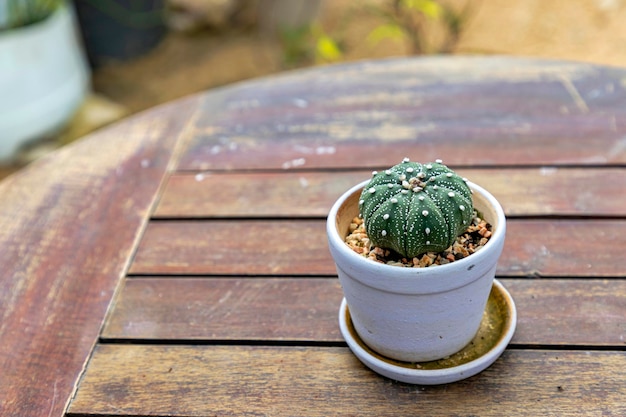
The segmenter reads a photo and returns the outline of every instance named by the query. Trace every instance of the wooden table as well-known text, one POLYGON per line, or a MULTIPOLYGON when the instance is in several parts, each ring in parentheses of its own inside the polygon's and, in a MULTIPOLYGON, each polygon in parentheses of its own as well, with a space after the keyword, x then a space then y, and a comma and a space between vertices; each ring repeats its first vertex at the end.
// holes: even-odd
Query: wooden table
POLYGON ((626 416, 626 70, 584 64, 504 58, 438 57, 367 62, 299 71, 214 90, 145 112, 92 135, 24 169, 0 184, 0 416, 73 416, 354 415, 513 416, 626 416), (338 329, 337 314, 342 294, 326 244, 325 217, 333 201, 350 186, 406 156, 423 162, 439 158, 499 198, 509 218, 507 242, 496 274, 517 301, 518 329, 506 353, 482 374, 445 386, 414 386, 387 380, 364 367, 348 349, 338 329))

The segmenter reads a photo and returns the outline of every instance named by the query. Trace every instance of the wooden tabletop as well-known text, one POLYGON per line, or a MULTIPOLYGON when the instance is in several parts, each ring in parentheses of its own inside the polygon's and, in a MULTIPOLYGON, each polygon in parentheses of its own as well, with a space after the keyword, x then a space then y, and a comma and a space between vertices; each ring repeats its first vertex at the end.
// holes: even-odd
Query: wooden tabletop
POLYGON ((495 57, 436 57, 365 62, 298 71, 217 89, 150 110, 94 134, 35 163, 0 184, 0 416, 306 416, 352 415, 515 416, 625 416, 626 404, 626 70, 575 63, 495 57), (349 187, 370 176, 371 171, 393 165, 406 156, 422 163, 439 158, 464 176, 488 189, 500 200, 508 217, 507 239, 496 276, 512 294, 518 309, 517 332, 505 353, 487 370, 461 382, 440 386, 417 386, 394 382, 370 371, 351 353, 338 330, 337 313, 343 295, 326 244, 325 217, 334 200, 349 187))

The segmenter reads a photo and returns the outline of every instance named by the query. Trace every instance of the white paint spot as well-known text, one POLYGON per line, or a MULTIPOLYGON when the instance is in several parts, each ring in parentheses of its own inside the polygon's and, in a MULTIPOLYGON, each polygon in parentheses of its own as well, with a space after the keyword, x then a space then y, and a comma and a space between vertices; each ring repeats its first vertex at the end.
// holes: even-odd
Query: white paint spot
POLYGON ((196 174, 194 178, 195 178, 195 181, 199 182, 203 181, 205 177, 204 174, 200 173, 196 174))
POLYGON ((315 152, 317 155, 334 154, 336 153, 336 148, 333 146, 320 146, 316 148, 315 152))
POLYGON ((545 176, 550 176, 556 174, 556 173, 558 169, 555 167, 542 167, 540 170, 540 175, 545 176))
POLYGON ((150 166, 150 161, 147 159, 142 159, 140 163, 140 164, 142 168, 146 168, 150 166))
POLYGON ((308 107, 308 101, 300 98, 297 98, 292 101, 295 106, 300 108, 304 108, 308 107))
POLYGON ((299 177, 299 182, 302 188, 307 188, 309 184, 308 180, 307 179, 303 177, 299 177))
POLYGON ((294 159, 290 161, 287 161, 282 164, 282 168, 284 169, 288 169, 304 165, 306 161, 304 158, 297 158, 299 159, 294 159))

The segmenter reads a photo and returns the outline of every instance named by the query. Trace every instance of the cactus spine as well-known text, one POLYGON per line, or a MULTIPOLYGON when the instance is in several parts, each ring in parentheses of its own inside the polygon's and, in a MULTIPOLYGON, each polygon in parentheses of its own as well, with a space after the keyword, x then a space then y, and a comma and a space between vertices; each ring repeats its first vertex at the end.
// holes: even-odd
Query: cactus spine
POLYGON ((406 158, 401 163, 381 172, 374 172, 372 178, 361 194, 359 205, 360 214, 363 218, 367 235, 374 246, 391 249, 408 258, 412 258, 427 252, 440 252, 451 246, 459 235, 465 232, 469 226, 473 215, 471 191, 466 181, 439 161, 424 164, 411 162, 406 158))

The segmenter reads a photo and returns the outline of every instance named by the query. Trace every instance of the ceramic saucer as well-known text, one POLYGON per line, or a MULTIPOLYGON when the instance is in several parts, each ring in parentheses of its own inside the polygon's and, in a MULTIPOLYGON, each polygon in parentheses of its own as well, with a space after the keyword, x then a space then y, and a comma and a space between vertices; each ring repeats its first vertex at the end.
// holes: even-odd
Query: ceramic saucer
POLYGON ((517 315, 514 302, 510 294, 499 281, 495 280, 492 288, 478 333, 470 343, 460 351, 446 358, 435 361, 415 363, 403 362, 387 358, 373 351, 361 340, 353 326, 345 298, 342 301, 339 313, 339 323, 342 334, 352 352, 369 368, 382 375, 401 382, 426 385, 444 384, 458 381, 477 374, 487 368, 501 355, 512 338, 516 327, 517 315))

